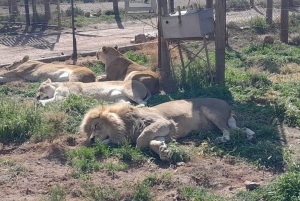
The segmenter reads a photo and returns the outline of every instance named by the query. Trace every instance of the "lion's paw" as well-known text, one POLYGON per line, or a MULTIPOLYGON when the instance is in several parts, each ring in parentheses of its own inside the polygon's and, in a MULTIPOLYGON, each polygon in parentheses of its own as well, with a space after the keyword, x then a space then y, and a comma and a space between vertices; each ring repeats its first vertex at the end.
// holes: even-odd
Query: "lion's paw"
POLYGON ((217 142, 215 143, 225 143, 229 141, 230 139, 223 137, 217 137, 215 141, 217 142))

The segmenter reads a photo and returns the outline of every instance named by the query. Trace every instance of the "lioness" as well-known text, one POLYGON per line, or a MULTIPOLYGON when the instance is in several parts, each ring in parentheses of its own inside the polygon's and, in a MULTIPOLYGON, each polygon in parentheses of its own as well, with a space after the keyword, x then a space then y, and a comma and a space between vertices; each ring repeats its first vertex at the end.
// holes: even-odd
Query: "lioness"
POLYGON ((29 61, 29 57, 25 55, 22 60, 16 62, 5 68, 9 71, 0 74, 0 84, 14 81, 18 81, 22 80, 36 82, 43 81, 49 78, 53 81, 60 82, 66 81, 83 82, 95 82, 96 78, 95 74, 88 68, 79 66, 59 64, 45 63, 38 61, 33 60, 29 61))
POLYGON ((143 83, 150 91, 153 94, 159 93, 159 79, 158 75, 154 72, 145 67, 138 64, 127 58, 118 51, 116 47, 102 46, 96 55, 97 59, 105 64, 105 70, 106 74, 99 77, 98 80, 99 81, 126 80, 137 80, 143 83))
MULTIPOLYGON (((169 142, 173 139, 176 139, 184 137, 194 130, 211 130, 217 128, 223 132, 223 136, 216 139, 217 142, 226 142, 230 140, 229 133, 230 129, 241 129, 236 126, 236 121, 232 116, 230 106, 224 101, 219 99, 209 98, 197 98, 195 99, 190 99, 167 102, 150 108, 139 108, 123 104, 118 104, 107 106, 100 106, 92 109, 86 113, 80 127, 81 132, 87 134, 87 140, 92 143, 97 138, 106 144, 111 143, 115 144, 122 142, 127 138, 133 143, 136 143, 136 147, 142 149, 148 147, 158 154, 161 160, 168 160, 170 153, 165 142, 169 142)), ((254 139, 255 133, 247 128, 242 128, 249 140, 254 139)))
POLYGON ((146 106, 147 102, 151 97, 150 91, 141 82, 133 80, 125 81, 118 81, 96 82, 91 83, 73 82, 53 82, 49 79, 41 84, 36 95, 36 99, 43 105, 59 100, 66 98, 69 94, 76 94, 81 95, 84 97, 92 97, 96 99, 101 100, 116 102, 133 102, 137 103, 141 106, 146 106))

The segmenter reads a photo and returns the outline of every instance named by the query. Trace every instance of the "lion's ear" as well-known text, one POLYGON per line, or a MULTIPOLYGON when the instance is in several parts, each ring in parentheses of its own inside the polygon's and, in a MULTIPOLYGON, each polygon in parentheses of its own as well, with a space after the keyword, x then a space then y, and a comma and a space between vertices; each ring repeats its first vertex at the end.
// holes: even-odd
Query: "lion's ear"
POLYGON ((22 60, 22 62, 27 62, 29 60, 29 56, 27 55, 25 55, 22 60))
POLYGON ((105 46, 102 47, 102 52, 105 52, 103 53, 107 52, 108 48, 105 46))
POLYGON ((50 78, 49 78, 44 82, 47 83, 52 83, 52 82, 50 78))
POLYGON ((118 45, 116 45, 115 44, 114 49, 118 50, 118 45))

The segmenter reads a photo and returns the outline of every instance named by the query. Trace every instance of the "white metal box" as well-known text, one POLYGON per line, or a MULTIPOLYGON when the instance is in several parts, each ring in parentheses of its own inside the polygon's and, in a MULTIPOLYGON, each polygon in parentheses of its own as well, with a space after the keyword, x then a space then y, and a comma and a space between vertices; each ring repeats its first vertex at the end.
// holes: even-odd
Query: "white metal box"
POLYGON ((195 38, 200 37, 213 32, 215 28, 213 9, 209 8, 210 9, 198 10, 181 11, 181 16, 178 11, 177 13, 167 15, 162 17, 162 24, 163 38, 168 39, 182 39, 195 38))
POLYGON ((133 2, 129 2, 132 0, 124 0, 125 4, 125 11, 126 13, 133 12, 144 12, 155 13, 157 8, 156 0, 148 0, 151 2, 149 3, 145 3, 133 2))

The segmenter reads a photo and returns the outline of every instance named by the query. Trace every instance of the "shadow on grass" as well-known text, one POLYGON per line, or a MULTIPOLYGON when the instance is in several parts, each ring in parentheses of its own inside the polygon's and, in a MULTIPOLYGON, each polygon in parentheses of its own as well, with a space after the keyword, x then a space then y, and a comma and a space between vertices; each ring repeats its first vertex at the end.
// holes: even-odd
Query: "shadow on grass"
POLYGON ((237 118, 238 127, 248 127, 256 133, 256 142, 248 141, 245 134, 240 131, 231 131, 231 140, 224 144, 219 144, 215 142, 215 138, 222 136, 222 131, 196 131, 189 134, 187 138, 179 139, 178 142, 187 141, 193 141, 197 147, 203 149, 203 152, 208 154, 222 157, 225 156, 231 156, 238 157, 259 167, 271 169, 276 172, 282 172, 284 168, 283 150, 282 139, 285 139, 285 135, 279 125, 274 107, 269 105, 262 106, 255 104, 247 104, 236 102, 233 99, 231 92, 224 86, 213 86, 187 91, 182 91, 172 94, 160 95, 155 95, 149 102, 149 106, 153 106, 164 102, 181 99, 204 97, 218 98, 226 101, 231 107, 237 118))

